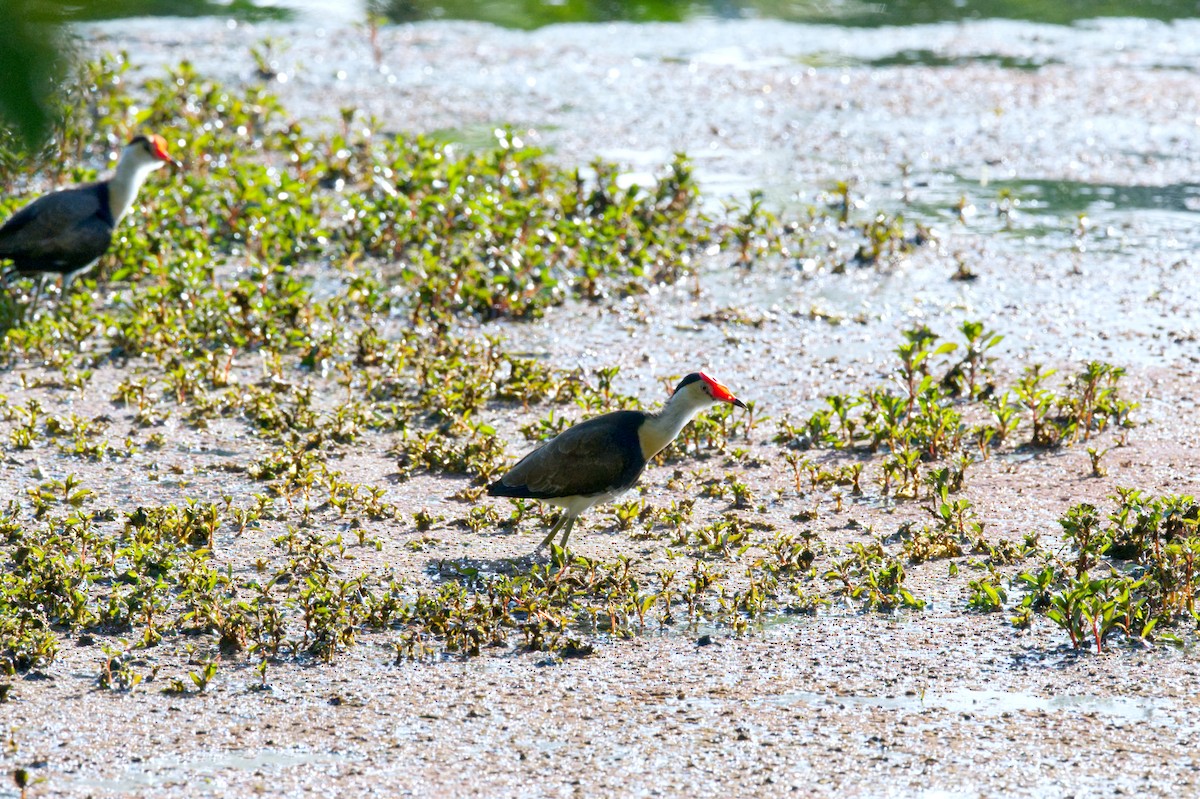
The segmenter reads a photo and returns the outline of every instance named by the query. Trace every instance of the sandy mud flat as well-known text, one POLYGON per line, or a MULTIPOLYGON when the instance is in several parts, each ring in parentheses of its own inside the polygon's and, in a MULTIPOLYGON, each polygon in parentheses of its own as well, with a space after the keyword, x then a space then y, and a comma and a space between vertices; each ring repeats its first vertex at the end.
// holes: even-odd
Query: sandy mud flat
MULTIPOLYGON (((966 493, 991 537, 1015 542, 1034 529, 1052 541, 1064 510, 1081 501, 1105 507, 1118 485, 1156 494, 1195 494, 1200 428, 1196 405, 1200 283, 1194 275, 1200 226, 1200 24, 1110 20, 1065 27, 995 22, 865 30, 763 23, 559 26, 522 33, 462 22, 382 28, 375 51, 365 28, 229 24, 211 20, 113 22, 79 31, 94 52, 127 50, 137 75, 183 60, 231 84, 254 79, 253 45, 275 39, 276 91, 296 118, 336 127, 340 107, 358 107, 388 130, 436 132, 467 145, 506 123, 561 164, 587 166, 596 156, 619 163, 631 182, 645 183, 678 150, 690 154, 712 209, 760 188, 775 209, 825 203, 834 181, 852 181, 858 201, 933 227, 939 238, 893 269, 809 275, 801 263, 737 269, 717 260, 692 281, 637 297, 555 307, 539 322, 490 324, 484 330, 560 369, 620 366, 619 391, 652 400, 662 396, 662 377, 706 367, 773 419, 811 414, 823 397, 889 381, 901 332, 923 324, 947 336, 966 318, 1004 335, 997 370, 1010 383, 1031 362, 1073 372, 1090 359, 1125 367, 1127 396, 1141 404, 1124 446, 1106 431, 1108 474, 1093 477, 1085 446, 978 462, 966 493), (1001 187, 1023 200, 1008 220, 996 211, 1001 187), (949 279, 964 262, 977 279, 949 279)), ((913 798, 1187 796, 1199 790, 1200 672, 1192 630, 1180 630, 1185 645, 1072 650, 1065 634, 1044 618, 1019 631, 1001 614, 966 610, 968 568, 955 576, 938 560, 908 567, 908 586, 927 608, 880 615, 841 604, 755 626, 742 637, 720 628, 595 641, 591 656, 565 659, 509 649, 397 665, 387 637, 369 634, 333 665, 284 663, 270 669, 271 691, 256 691, 252 664, 228 664, 205 694, 166 695, 149 683, 127 694, 96 689, 97 648, 69 639, 50 670, 16 679, 1 712, 5 767, 30 769, 30 796, 800 796, 913 798)), ((127 461, 61 468, 50 454, 10 454, 1 484, 18 497, 37 473, 78 472, 116 507, 179 496, 171 483, 141 483, 148 456, 187 475, 189 496, 221 497, 235 479, 215 469, 220 424, 204 433, 180 428, 164 452, 127 461)), ((416 531, 375 524, 386 547, 372 557, 411 581, 431 581, 430 564, 460 556, 487 562, 528 553, 536 536, 442 528, 423 551, 402 546, 416 531)), ((371 441, 340 466, 408 512, 462 513, 450 497, 463 483, 428 477, 392 482, 386 441, 371 441)), ((817 496, 818 530, 828 544, 842 546, 923 518, 919 507, 817 496)), ((631 556, 647 574, 671 566, 661 541, 634 541, 593 511, 572 538, 587 557, 631 556)), ((746 446, 762 463, 744 475, 757 497, 784 497, 792 481, 765 426, 746 446)), ((267 548, 268 534, 221 537, 222 558, 243 567, 267 548)), ((780 529, 795 525, 796 499, 767 500, 758 517, 780 529)), ((666 467, 650 470, 639 489, 649 503, 674 499, 666 467)), ((489 419, 518 452, 522 417, 489 419)), ((0 374, 0 393, 19 394, 21 366, 0 374)), ((78 412, 103 413, 110 391, 96 389, 78 412)), ((229 425, 228 452, 256 446, 229 425)))

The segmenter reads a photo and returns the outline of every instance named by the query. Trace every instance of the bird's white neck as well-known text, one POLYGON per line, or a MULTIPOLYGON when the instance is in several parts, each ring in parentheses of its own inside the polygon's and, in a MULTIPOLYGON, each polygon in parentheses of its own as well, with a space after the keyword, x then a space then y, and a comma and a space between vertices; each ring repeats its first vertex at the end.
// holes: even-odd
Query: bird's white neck
POLYGON ((671 397, 660 412, 648 416, 638 431, 639 441, 644 456, 648 461, 674 440, 697 413, 713 403, 712 398, 701 392, 679 391, 671 397))
POLYGON ((139 190, 151 172, 162 166, 162 161, 146 161, 135 157, 126 151, 119 161, 114 174, 108 185, 110 210, 113 217, 114 224, 120 221, 131 206, 139 190))

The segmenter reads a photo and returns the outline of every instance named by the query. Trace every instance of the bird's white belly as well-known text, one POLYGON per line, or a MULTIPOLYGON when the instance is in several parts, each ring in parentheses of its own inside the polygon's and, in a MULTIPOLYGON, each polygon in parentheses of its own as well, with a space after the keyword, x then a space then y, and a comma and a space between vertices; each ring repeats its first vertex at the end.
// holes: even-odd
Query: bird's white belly
POLYGON ((613 491, 595 495, 576 495, 564 497, 548 498, 542 501, 564 508, 569 515, 576 516, 592 506, 606 502, 621 496, 626 491, 613 491))

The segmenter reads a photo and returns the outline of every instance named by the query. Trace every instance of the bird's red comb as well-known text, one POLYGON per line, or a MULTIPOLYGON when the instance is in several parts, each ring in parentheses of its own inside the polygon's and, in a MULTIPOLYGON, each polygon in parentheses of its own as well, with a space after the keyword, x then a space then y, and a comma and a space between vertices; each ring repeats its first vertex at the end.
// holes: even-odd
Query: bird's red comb
POLYGON ((732 392, 725 386, 701 371, 700 378, 707 384, 714 399, 725 402, 731 403, 735 403, 736 398, 732 392))
POLYGON ((161 135, 155 134, 151 134, 148 138, 155 157, 176 167, 181 169, 182 165, 178 160, 171 156, 167 148, 167 142, 161 135))

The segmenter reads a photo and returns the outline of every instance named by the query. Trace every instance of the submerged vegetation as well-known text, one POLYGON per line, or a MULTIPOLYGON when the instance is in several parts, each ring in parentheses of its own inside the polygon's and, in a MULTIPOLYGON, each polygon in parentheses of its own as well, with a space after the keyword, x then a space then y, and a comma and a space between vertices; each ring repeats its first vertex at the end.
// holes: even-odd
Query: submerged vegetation
MULTIPOLYGON (((1190 499, 1123 493, 1107 528, 1083 505, 1063 517, 1070 552, 1042 549, 1043 530, 1018 543, 988 539, 967 495, 972 467, 1001 453, 1042 453, 1084 443, 1123 445, 1136 406, 1121 394, 1122 368, 1095 361, 1067 380, 1038 364, 1016 376, 1000 359, 1001 335, 965 320, 951 342, 923 327, 903 335, 885 387, 826 397, 820 409, 768 419, 753 402, 745 415, 727 408, 700 418, 658 460, 671 492, 665 505, 636 499, 609 507, 607 524, 635 550, 652 545, 667 561, 649 569, 632 553, 608 562, 557 550, 548 564, 455 557, 447 540, 531 531, 544 521, 531 502, 479 503, 483 485, 505 465, 505 432, 543 440, 579 417, 635 404, 617 391, 618 368, 571 372, 507 351, 485 322, 539 317, 566 300, 608 302, 682 280, 703 281, 702 261, 746 269, 802 264, 829 272, 890 268, 930 240, 930 232, 879 212, 858 218, 846 183, 797 218, 776 219, 755 195, 717 220, 704 213, 687 158, 679 154, 648 187, 626 186, 614 164, 563 170, 502 127, 487 148, 465 152, 418 135, 392 134, 348 108, 329 132, 308 132, 261 84, 235 90, 198 75, 186 63, 131 88, 124 58, 109 57, 83 67, 84 81, 61 98, 61 124, 51 145, 35 154, 0 139, 3 216, 51 184, 93 178, 111 150, 142 125, 163 134, 189 165, 186 174, 154 180, 90 285, 33 309, 17 289, 0 298, 5 386, 0 415, 5 455, 38 454, 27 489, 0 512, 0 672, 47 669, 68 637, 97 646, 96 684, 125 691, 151 680, 171 693, 203 692, 227 662, 255 664, 263 688, 271 666, 290 659, 331 661, 366 635, 386 639, 397 658, 478 653, 497 644, 585 656, 594 638, 704 623, 742 634, 772 614, 810 614, 834 604, 874 612, 918 611, 927 603, 905 569, 946 558, 986 573, 971 582, 971 610, 1001 610, 1020 589, 1019 623, 1043 613, 1078 645, 1085 637, 1149 640, 1193 612, 1196 511, 1190 499), (894 532, 863 528, 848 545, 823 540, 818 522, 870 502, 912 512, 894 532), (391 482, 428 481, 454 500, 435 511, 395 503, 391 482), (103 474, 114 463, 139 483, 123 494, 103 474), (144 654, 167 650, 177 673, 159 676, 144 654), (399 574, 388 560, 423 557, 421 574, 399 574), (767 507, 787 507, 787 526, 766 520, 767 507), (362 460, 387 473, 387 482, 363 478, 362 460)), ((1089 448, 1095 473, 1105 450, 1089 448)))

